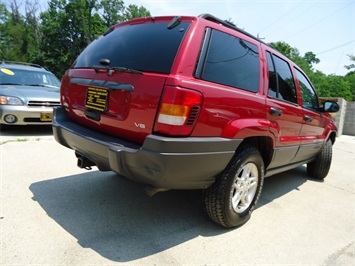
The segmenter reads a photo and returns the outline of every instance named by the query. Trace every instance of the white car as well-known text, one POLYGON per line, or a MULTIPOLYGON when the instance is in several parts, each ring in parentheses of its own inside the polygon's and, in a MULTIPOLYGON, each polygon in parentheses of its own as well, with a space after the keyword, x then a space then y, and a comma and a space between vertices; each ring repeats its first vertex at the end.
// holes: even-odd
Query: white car
POLYGON ((40 125, 52 123, 52 118, 53 106, 60 106, 60 94, 59 92, 60 82, 56 76, 39 65, 14 62, 4 61, 0 63, 0 124, 9 125, 40 125))

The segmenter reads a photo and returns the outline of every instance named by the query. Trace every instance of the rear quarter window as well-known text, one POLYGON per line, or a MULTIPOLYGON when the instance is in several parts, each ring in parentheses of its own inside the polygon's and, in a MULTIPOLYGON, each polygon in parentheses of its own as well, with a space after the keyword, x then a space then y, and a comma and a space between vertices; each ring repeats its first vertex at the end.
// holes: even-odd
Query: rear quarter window
POLYGON ((251 43, 236 37, 216 30, 212 30, 210 42, 206 57, 204 68, 202 72, 201 79, 253 92, 257 92, 259 88, 260 67, 258 47, 251 43))
POLYGON ((119 27, 105 36, 100 37, 89 45, 80 55, 74 65, 74 68, 90 68, 94 65, 99 65, 100 59, 110 59, 110 67, 124 67, 142 71, 164 73, 170 73, 172 65, 183 38, 188 29, 190 22, 183 22, 173 29, 167 29, 169 22, 155 22, 157 23, 138 24, 119 27))

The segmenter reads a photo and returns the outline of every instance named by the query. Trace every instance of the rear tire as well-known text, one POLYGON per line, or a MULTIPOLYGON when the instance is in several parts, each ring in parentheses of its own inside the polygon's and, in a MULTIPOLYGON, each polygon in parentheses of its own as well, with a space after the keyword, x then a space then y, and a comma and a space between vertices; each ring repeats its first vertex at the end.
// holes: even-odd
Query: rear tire
POLYGON ((260 195, 262 188, 264 176, 264 163, 259 151, 253 146, 246 146, 240 151, 236 153, 224 171, 216 178, 216 182, 210 187, 204 191, 204 208, 211 220, 227 228, 230 228, 242 225, 249 220, 251 214, 255 207, 260 195))
POLYGON ((328 140, 324 145, 321 150, 320 154, 317 156, 315 160, 307 164, 307 171, 308 175, 316 179, 324 179, 327 175, 329 171, 331 165, 332 155, 332 144, 331 140, 328 140))

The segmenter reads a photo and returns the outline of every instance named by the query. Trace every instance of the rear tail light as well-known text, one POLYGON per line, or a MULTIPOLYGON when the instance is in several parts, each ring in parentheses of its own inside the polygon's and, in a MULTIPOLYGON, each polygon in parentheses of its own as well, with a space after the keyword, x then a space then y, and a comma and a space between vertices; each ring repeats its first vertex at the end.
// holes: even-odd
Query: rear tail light
POLYGON ((194 125, 198 117, 199 112, 202 105, 202 94, 196 91, 189 90, 175 87, 167 87, 165 88, 157 119, 154 129, 155 132, 167 135, 180 136, 186 136, 190 135, 194 125))

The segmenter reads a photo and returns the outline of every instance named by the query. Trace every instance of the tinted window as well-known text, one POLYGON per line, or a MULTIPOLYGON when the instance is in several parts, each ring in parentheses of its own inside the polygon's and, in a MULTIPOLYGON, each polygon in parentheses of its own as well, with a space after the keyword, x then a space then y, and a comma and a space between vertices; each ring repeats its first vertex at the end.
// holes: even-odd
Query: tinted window
POLYGON ((168 23, 156 23, 131 25, 120 27, 105 36, 100 37, 89 45, 81 54, 75 63, 74 68, 86 68, 95 65, 99 65, 100 59, 110 59, 110 67, 124 67, 138 70, 151 72, 170 73, 171 68, 177 52, 186 31, 191 23, 184 22, 172 29, 167 29, 168 23))
POLYGON ((223 33, 219 31, 213 30, 204 68, 201 78, 205 80, 254 92, 258 92, 259 82, 259 76, 260 72, 259 65, 259 55, 257 46, 248 42, 230 35, 223 33))
POLYGON ((296 74, 300 85, 302 96, 303 107, 311 109, 318 110, 319 104, 317 96, 312 86, 308 80, 300 71, 296 69, 296 74))
MULTIPOLYGON (((286 61, 276 56, 272 56, 273 66, 274 70, 271 69, 271 74, 270 71, 270 65, 272 62, 269 62, 270 59, 268 58, 269 72, 269 77, 272 76, 269 82, 269 93, 268 93, 270 97, 275 97, 279 99, 294 103, 297 103, 297 98, 296 89, 294 81, 290 67, 286 61), (275 92, 275 85, 270 84, 270 81, 272 84, 272 78, 275 72, 276 70, 276 79, 277 89, 275 92), (275 94, 276 91, 276 96, 275 94)), ((268 55, 270 57, 269 52, 268 55)))
POLYGON ((269 83, 268 96, 275 98, 277 98, 278 93, 277 86, 277 78, 275 69, 271 54, 267 52, 268 69, 269 73, 269 83))

